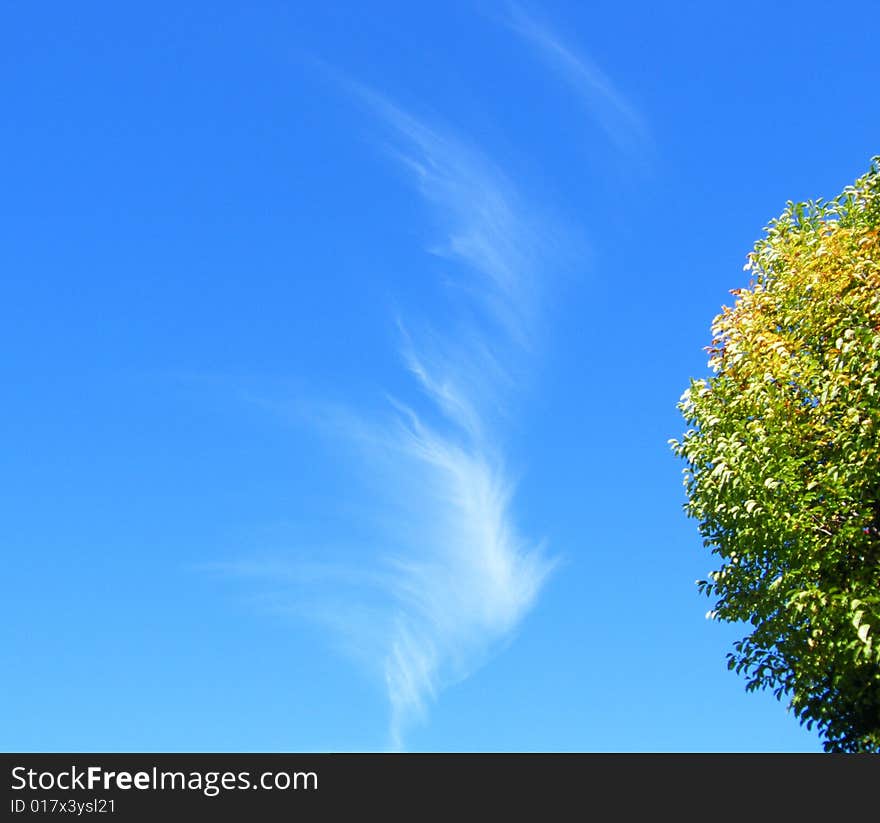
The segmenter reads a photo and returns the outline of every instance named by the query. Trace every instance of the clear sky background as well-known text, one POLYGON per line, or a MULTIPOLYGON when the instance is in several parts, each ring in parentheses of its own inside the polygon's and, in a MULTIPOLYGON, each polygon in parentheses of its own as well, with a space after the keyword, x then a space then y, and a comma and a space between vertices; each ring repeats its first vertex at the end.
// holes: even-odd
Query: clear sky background
POLYGON ((675 405, 690 377, 705 375, 710 322, 734 288, 746 285, 745 254, 786 201, 837 195, 880 151, 875 3, 492 3, 467 0, 329 3, 7 2, 0 11, 2 368, 0 745, 4 750, 199 751, 475 750, 578 751, 820 751, 821 745, 769 694, 748 695, 723 656, 741 630, 708 621, 694 582, 714 566, 682 504, 681 467, 666 443, 684 429, 675 405))

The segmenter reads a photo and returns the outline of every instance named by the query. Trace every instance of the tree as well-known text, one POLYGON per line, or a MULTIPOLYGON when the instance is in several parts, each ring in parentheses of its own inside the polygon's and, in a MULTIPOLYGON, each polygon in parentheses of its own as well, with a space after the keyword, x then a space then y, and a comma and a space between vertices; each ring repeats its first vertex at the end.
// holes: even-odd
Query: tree
POLYGON ((686 512, 698 521, 704 544, 718 559, 719 567, 696 586, 716 601, 709 617, 752 627, 728 654, 728 667, 747 677, 747 690, 772 689, 808 728, 816 727, 828 752, 880 751, 880 157, 875 157, 868 173, 831 202, 790 203, 747 257, 753 281, 714 319, 712 344, 707 349, 713 376, 691 381, 678 406, 689 428, 681 441, 669 441, 676 455, 685 459, 686 512))

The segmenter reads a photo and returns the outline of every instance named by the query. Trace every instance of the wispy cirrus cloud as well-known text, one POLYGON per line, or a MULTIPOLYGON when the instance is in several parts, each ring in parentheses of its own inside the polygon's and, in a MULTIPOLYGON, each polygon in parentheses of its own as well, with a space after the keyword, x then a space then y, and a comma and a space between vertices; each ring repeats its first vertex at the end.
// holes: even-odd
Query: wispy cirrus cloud
POLYGON ((395 166, 420 197, 435 226, 426 253, 445 259, 454 289, 443 308, 412 307, 397 316, 400 362, 413 379, 410 395, 389 397, 386 415, 366 414, 337 404, 300 412, 338 448, 343 448, 351 473, 368 479, 360 488, 354 479, 348 493, 358 497, 358 545, 302 546, 295 559, 275 557, 214 565, 215 569, 271 581, 277 592, 261 599, 261 607, 318 623, 331 633, 334 645, 373 673, 384 688, 390 709, 389 747, 401 749, 407 728, 424 717, 431 702, 443 688, 468 676, 510 637, 535 602, 555 564, 542 542, 525 536, 517 526, 514 509, 515 478, 507 464, 504 445, 510 410, 536 352, 543 292, 558 235, 490 158, 453 132, 418 118, 368 88, 343 82, 384 130, 384 147, 395 166))
POLYGON ((361 101, 390 128, 391 141, 386 148, 406 172, 426 203, 431 206, 443 238, 428 248, 430 253, 461 264, 466 272, 459 282, 470 295, 473 306, 484 311, 484 319, 500 324, 511 343, 528 349, 535 330, 541 299, 539 256, 548 250, 540 238, 552 231, 535 209, 529 209, 511 182, 490 158, 448 130, 432 126, 400 108, 381 95, 360 85, 348 84, 361 101))
MULTIPOLYGON (((359 529, 360 543, 341 552, 311 547, 312 562, 250 564, 235 571, 289 583, 299 592, 293 603, 285 596, 271 606, 316 621, 331 631, 339 647, 368 667, 383 685, 390 706, 389 740, 391 748, 402 749, 407 728, 424 716, 441 689, 469 675, 512 636, 537 599, 556 563, 541 541, 523 534, 517 523, 515 501, 516 478, 506 458, 505 437, 510 411, 538 356, 547 281, 551 279, 566 239, 489 155, 452 130, 416 116, 370 88, 348 81, 321 63, 383 127, 384 148, 432 216, 436 239, 425 251, 446 261, 454 290, 441 311, 411 306, 397 317, 401 363, 413 378, 412 393, 391 397, 384 418, 336 406, 311 417, 338 443, 348 444, 349 458, 370 479, 361 511, 368 526, 359 529)), ((513 6, 507 23, 575 89, 615 144, 627 150, 637 148, 647 135, 640 117, 602 72, 518 6, 513 6)))
POLYGON ((566 83, 577 95, 590 115, 594 118, 615 146, 629 155, 642 155, 650 150, 651 138, 645 120, 607 74, 586 55, 569 43, 545 22, 532 14, 520 3, 509 3, 505 23, 533 48, 538 57, 566 83))
MULTIPOLYGON (((396 514, 385 521, 385 538, 395 549, 385 561, 390 614, 383 672, 391 711, 390 735, 393 747, 401 747, 405 728, 423 713, 440 688, 469 674, 495 645, 507 637, 531 607, 553 566, 542 545, 521 535, 513 514, 514 483, 503 456, 504 407, 517 387, 516 375, 530 355, 541 302, 542 254, 541 219, 528 209, 513 185, 489 158, 456 136, 411 115, 376 93, 360 88, 359 96, 388 129, 391 153, 433 213, 441 239, 428 250, 454 264, 471 321, 424 326, 399 320, 402 359, 429 402, 420 406, 394 398, 395 416, 389 425, 368 428, 368 453, 375 464, 382 464, 383 493, 396 514)), ((364 441, 365 428, 360 424, 351 430, 364 441)))

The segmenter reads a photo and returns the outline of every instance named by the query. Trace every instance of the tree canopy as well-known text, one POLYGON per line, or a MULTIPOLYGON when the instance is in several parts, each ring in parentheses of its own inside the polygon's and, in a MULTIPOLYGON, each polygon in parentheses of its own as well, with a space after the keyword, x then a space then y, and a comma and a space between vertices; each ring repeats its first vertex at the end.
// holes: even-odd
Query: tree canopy
POLYGON ((880 157, 875 157, 868 172, 831 201, 789 202, 748 256, 749 288, 734 290, 735 303, 715 317, 709 354, 710 378, 692 380, 678 406, 689 428, 680 441, 670 441, 674 452, 685 461, 686 512, 697 520, 705 545, 717 559, 717 569, 696 585, 716 601, 709 617, 751 626, 728 655, 728 667, 745 676, 748 690, 770 688, 808 728, 817 727, 827 751, 880 751, 880 157))

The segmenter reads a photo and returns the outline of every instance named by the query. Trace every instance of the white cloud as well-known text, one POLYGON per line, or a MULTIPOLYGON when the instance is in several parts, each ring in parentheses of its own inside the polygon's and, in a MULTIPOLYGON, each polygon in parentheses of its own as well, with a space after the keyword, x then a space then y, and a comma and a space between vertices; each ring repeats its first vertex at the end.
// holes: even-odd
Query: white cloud
POLYGON ((516 526, 512 508, 514 483, 503 461, 503 410, 516 384, 514 375, 530 352, 540 301, 541 219, 528 211, 514 187, 492 161, 451 133, 430 126, 373 92, 360 88, 357 93, 390 130, 392 153, 435 216, 443 239, 429 250, 456 264, 476 322, 429 328, 417 330, 400 322, 403 360, 430 402, 424 412, 394 399, 395 418, 388 426, 367 426, 360 421, 350 428, 381 483, 378 493, 391 513, 383 521, 390 616, 382 660, 391 714, 391 746, 400 748, 407 725, 420 718, 441 688, 468 675, 496 645, 510 635, 534 602, 553 565, 540 543, 523 537, 516 526))
POLYGON ((330 632, 335 646, 369 670, 385 690, 390 707, 389 746, 402 749, 407 728, 423 718, 441 690, 469 675, 510 638, 536 600, 555 564, 541 541, 528 538, 518 528, 514 514, 515 480, 504 458, 504 434, 520 383, 536 356, 543 287, 559 237, 492 160, 452 132, 414 117, 375 92, 345 83, 386 128, 390 157, 424 202, 438 239, 425 250, 446 260, 457 287, 442 315, 418 306, 397 319, 402 366, 414 377, 411 397, 390 397, 386 416, 366 415, 350 407, 327 404, 301 415, 347 451, 352 487, 340 494, 357 500, 359 545, 302 547, 298 557, 222 565, 230 573, 271 579, 276 591, 262 605, 315 622, 330 632))
POLYGON ((595 63, 564 40, 544 22, 531 15, 519 3, 511 3, 506 21, 510 28, 532 46, 540 58, 567 83, 583 103, 586 109, 599 124, 614 145, 629 155, 641 155, 647 152, 651 144, 648 128, 640 114, 606 74, 595 63))

